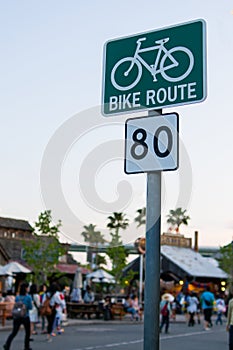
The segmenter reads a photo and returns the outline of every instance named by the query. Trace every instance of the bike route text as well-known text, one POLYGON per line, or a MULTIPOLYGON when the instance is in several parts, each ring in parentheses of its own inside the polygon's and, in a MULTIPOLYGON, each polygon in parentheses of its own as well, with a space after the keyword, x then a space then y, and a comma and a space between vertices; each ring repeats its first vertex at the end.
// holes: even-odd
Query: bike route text
POLYGON ((156 90, 153 89, 147 90, 144 92, 136 92, 123 94, 109 97, 109 112, 118 111, 126 111, 132 109, 139 108, 142 106, 149 108, 157 107, 179 101, 181 102, 186 100, 191 101, 197 97, 196 92, 196 82, 192 82, 187 84, 182 84, 165 87, 162 87, 156 90))

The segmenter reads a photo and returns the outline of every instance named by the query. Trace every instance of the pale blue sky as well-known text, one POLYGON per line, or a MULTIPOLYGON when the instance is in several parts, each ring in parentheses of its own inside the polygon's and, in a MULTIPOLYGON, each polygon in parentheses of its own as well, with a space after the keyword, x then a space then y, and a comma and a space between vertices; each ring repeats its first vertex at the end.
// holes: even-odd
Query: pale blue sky
MULTIPOLYGON (((58 128, 74 115, 94 106, 99 106, 101 102, 103 45, 110 39, 153 30, 201 18, 207 22, 207 99, 203 103, 175 108, 164 109, 163 112, 178 112, 180 116, 180 134, 191 163, 192 171, 192 196, 186 208, 191 217, 189 228, 184 228, 183 232, 192 237, 195 229, 200 231, 200 245, 218 246, 229 242, 233 235, 232 200, 233 196, 232 175, 233 171, 232 156, 232 129, 233 35, 233 5, 231 1, 224 0, 220 1, 181 0, 175 1, 170 0, 161 2, 148 0, 140 1, 71 1, 21 1, 2 1, 0 3, 0 36, 1 54, 0 77, 1 152, 1 161, 2 167, 0 187, 1 198, 0 207, 0 216, 26 219, 33 223, 39 214, 45 207, 41 197, 40 182, 41 163, 46 146, 58 128)), ((100 230, 105 226, 108 212, 99 212, 99 208, 90 208, 80 198, 77 181, 78 166, 88 153, 88 147, 92 150, 104 140, 124 138, 123 132, 125 117, 118 116, 104 121, 105 125, 94 131, 85 135, 72 148, 64 161, 62 171, 63 175, 62 184, 65 197, 71 209, 84 224, 96 223, 100 230), (112 122, 121 124, 111 129, 112 122)), ((123 162, 120 160, 104 166, 95 175, 97 191, 103 200, 110 201, 114 199, 111 192, 120 180, 125 180, 132 184, 134 195, 131 202, 123 209, 132 221, 136 210, 145 205, 146 176, 142 175, 128 176, 123 173, 123 162)), ((176 203, 179 172, 164 173, 165 196, 164 194, 162 229, 167 229, 165 216, 176 203)), ((140 233, 135 233, 123 238, 127 241, 134 240, 140 233)), ((186 165, 181 156, 180 168, 184 169, 186 165)), ((82 113, 78 116, 81 125, 82 113)), ((70 234, 74 240, 76 235, 70 234)))

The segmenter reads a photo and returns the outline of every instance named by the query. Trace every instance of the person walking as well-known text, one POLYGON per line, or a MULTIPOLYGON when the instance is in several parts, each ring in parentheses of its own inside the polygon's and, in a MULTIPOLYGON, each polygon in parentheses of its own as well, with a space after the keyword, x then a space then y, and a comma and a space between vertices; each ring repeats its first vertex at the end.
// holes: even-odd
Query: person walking
POLYGON ((214 296, 212 292, 210 292, 210 288, 211 287, 207 286, 205 291, 202 293, 201 298, 201 302, 202 308, 204 315, 204 330, 209 331, 211 326, 212 328, 212 323, 211 319, 214 301, 215 300, 214 296))
POLYGON ((65 298, 63 293, 57 290, 54 296, 55 305, 56 315, 54 321, 52 333, 53 336, 56 336, 56 332, 57 330, 57 334, 62 334, 64 331, 63 327, 62 329, 61 327, 63 314, 65 313, 66 315, 66 305, 65 298))
POLYGON ((217 313, 216 325, 218 325, 219 322, 221 326, 223 322, 222 321, 222 316, 225 311, 226 308, 225 303, 225 302, 222 296, 218 294, 217 297, 216 301, 217 313))
POLYGON ((49 304, 51 309, 51 313, 46 315, 47 319, 47 341, 51 343, 52 339, 51 337, 53 332, 53 328, 54 322, 56 315, 56 296, 55 298, 56 293, 58 290, 59 289, 56 283, 52 283, 48 290, 45 297, 43 303, 45 303, 48 298, 49 300, 49 304))
POLYGON ((8 337, 5 344, 3 345, 3 349, 6 350, 10 350, 10 347, 12 342, 14 338, 17 334, 19 330, 21 325, 23 324, 25 331, 24 346, 24 350, 32 350, 30 347, 30 323, 29 312, 32 308, 32 301, 31 297, 28 293, 29 289, 29 287, 28 283, 22 283, 20 287, 20 291, 18 296, 16 296, 15 301, 16 302, 22 302, 25 306, 26 307, 25 314, 23 317, 15 318, 13 318, 13 329, 11 333, 8 337))
POLYGON ((229 350, 233 350, 233 299, 232 297, 229 301, 228 306, 227 320, 226 331, 229 332, 229 350))
POLYGON ((197 311, 197 307, 199 303, 199 302, 197 298, 193 292, 191 292, 191 293, 187 298, 187 312, 189 313, 189 317, 188 326, 194 326, 195 322, 194 317, 197 311))
POLYGON ((171 307, 169 299, 169 297, 165 295, 166 296, 163 296, 161 301, 160 304, 161 321, 160 326, 160 332, 161 334, 164 326, 165 324, 165 333, 168 333, 169 329, 169 320, 171 311, 171 307))
MULTIPOLYGON (((42 305, 44 300, 46 299, 47 286, 45 283, 41 285, 40 288, 39 294, 40 298, 40 305, 42 305)), ((40 315, 41 317, 41 334, 47 334, 46 328, 45 324, 46 318, 44 315, 40 315)))
POLYGON ((39 318, 40 299, 39 293, 38 295, 37 290, 37 286, 36 284, 32 284, 30 287, 30 291, 29 293, 32 299, 32 310, 29 311, 30 322, 31 328, 31 335, 35 335, 37 334, 36 327, 37 322, 38 324, 39 318))

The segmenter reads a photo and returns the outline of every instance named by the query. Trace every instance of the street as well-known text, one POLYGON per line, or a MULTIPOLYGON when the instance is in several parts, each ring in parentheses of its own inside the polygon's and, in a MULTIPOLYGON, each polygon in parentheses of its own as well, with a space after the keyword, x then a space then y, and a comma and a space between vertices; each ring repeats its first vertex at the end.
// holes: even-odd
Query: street
MULTIPOLYGON (((69 326, 65 328, 64 334, 54 337, 51 343, 46 343, 46 336, 38 334, 34 336, 34 341, 30 344, 33 350, 49 349, 52 350, 93 350, 102 349, 123 350, 143 350, 143 323, 123 324, 118 323, 116 324, 100 324, 93 324, 69 326)), ((171 324, 169 335, 161 334, 161 343, 160 350, 167 350, 172 348, 174 350, 186 349, 193 350, 220 350, 228 349, 227 340, 227 334, 225 330, 225 323, 221 326, 215 326, 209 331, 203 331, 203 327, 199 324, 194 327, 188 327, 183 323, 171 324)), ((11 350, 19 350, 23 348, 23 342, 24 332, 20 331, 12 344, 11 350)), ((10 331, 1 331, 0 347, 4 342, 10 331)))

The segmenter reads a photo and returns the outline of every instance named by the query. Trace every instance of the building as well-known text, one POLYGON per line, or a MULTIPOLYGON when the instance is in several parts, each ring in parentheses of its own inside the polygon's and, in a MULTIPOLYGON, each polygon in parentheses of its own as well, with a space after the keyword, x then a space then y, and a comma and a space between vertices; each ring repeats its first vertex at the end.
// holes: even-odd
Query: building
POLYGON ((27 221, 9 218, 0 217, 0 265, 3 265, 7 263, 11 260, 15 260, 19 261, 23 260, 23 253, 22 240, 26 241, 33 239, 32 231, 33 231, 32 227, 27 221))
MULTIPOLYGON (((208 250, 210 254, 207 254, 207 250, 204 249, 205 255, 204 257, 199 251, 198 242, 198 232, 195 232, 194 243, 194 248, 192 248, 192 239, 184 237, 182 234, 169 232, 161 234, 161 272, 160 276, 161 280, 161 288, 172 283, 180 286, 189 284, 191 288, 197 287, 202 288, 208 284, 211 284, 215 291, 220 290, 221 284, 226 282, 228 276, 224 271, 219 268, 216 260, 210 259, 211 255, 211 249, 208 250)), ((135 278, 139 278, 139 257, 133 261, 124 269, 123 274, 127 276, 127 271, 131 270, 138 273, 135 278)), ((214 249, 214 253, 216 253, 216 249, 214 249)))

